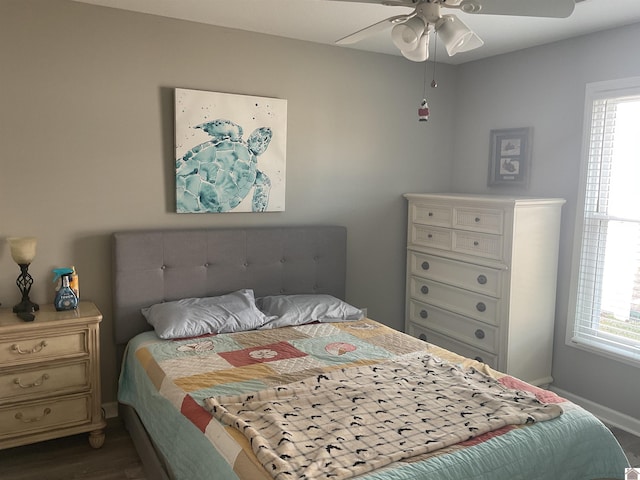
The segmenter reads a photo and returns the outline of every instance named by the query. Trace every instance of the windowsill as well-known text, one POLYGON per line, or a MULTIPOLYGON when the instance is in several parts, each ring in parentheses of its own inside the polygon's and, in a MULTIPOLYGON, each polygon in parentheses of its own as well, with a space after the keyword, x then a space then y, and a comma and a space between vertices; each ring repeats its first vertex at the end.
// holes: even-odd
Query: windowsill
POLYGON ((569 339, 564 343, 568 346, 592 353, 633 367, 640 368, 640 353, 635 357, 630 356, 627 352, 610 347, 605 347, 599 344, 588 342, 584 340, 579 340, 569 339))

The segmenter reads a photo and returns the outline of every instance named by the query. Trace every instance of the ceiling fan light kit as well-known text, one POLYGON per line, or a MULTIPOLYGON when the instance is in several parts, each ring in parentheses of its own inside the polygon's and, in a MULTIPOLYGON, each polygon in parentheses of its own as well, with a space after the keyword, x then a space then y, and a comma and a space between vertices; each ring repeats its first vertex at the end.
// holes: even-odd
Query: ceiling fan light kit
POLYGON ((420 62, 424 61, 428 59, 429 34, 426 31, 420 38, 415 48, 411 50, 401 50, 402 55, 406 58, 412 61, 416 62, 420 62))
POLYGON ((392 28, 391 35, 392 41, 401 52, 414 50, 417 46, 425 30, 425 24, 421 17, 415 16, 405 22, 397 24, 392 28))
POLYGON ((456 53, 468 51, 481 47, 484 43, 464 22, 454 15, 447 14, 443 16, 436 27, 437 32, 444 45, 449 56, 455 55, 456 53))
POLYGON ((441 15, 440 8, 449 8, 473 15, 480 14, 526 16, 557 18, 566 18, 573 12, 576 0, 404 0, 341 0, 368 3, 379 3, 383 5, 411 7, 415 9, 411 13, 391 17, 364 28, 337 41, 338 44, 349 44, 357 42, 373 33, 382 31, 392 27, 391 37, 394 44, 405 58, 417 62, 425 61, 428 57, 429 34, 433 30, 443 42, 449 56, 479 48, 484 44, 483 40, 476 34, 456 15, 441 15))

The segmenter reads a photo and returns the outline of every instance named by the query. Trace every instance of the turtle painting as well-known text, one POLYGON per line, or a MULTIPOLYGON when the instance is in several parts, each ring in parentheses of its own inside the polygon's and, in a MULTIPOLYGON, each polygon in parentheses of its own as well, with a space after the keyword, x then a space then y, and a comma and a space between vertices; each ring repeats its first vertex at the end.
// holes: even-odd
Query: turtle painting
POLYGON ((268 207, 271 182, 268 176, 258 169, 258 158, 268 147, 273 135, 271 128, 263 127, 255 129, 247 139, 243 141, 243 128, 232 121, 221 118, 192 127, 207 132, 211 139, 192 148, 176 161, 176 179, 177 211, 182 213, 199 212, 228 212, 237 207, 253 189, 252 212, 264 212, 268 207))

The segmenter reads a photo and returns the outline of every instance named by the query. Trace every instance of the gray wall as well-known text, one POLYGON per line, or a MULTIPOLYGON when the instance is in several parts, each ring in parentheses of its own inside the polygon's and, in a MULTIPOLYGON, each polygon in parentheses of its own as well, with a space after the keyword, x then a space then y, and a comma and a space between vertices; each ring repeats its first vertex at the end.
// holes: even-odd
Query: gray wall
MULTIPOLYGON (((416 122, 416 107, 422 96, 423 66, 395 57, 282 39, 59 0, 1 0, 0 5, 0 167, 0 237, 35 234, 39 239, 38 253, 31 270, 36 280, 32 297, 41 304, 52 300, 51 268, 74 264, 80 272, 82 298, 94 300, 103 311, 101 350, 105 401, 115 400, 116 362, 112 338, 110 248, 110 232, 123 229, 332 223, 349 228, 348 301, 368 308, 371 316, 396 328, 403 328, 405 204, 400 194, 409 191, 497 192, 486 187, 490 129, 534 126, 532 182, 528 191, 497 191, 563 197, 569 202, 564 207, 553 374, 558 387, 640 419, 638 369, 564 346, 585 82, 640 74, 635 46, 640 44, 640 26, 628 27, 454 67, 438 66, 438 89, 428 92, 433 117, 426 125, 416 122), (261 214, 175 215, 174 211, 172 88, 179 87, 288 99, 287 197, 286 212, 261 214)), ((18 272, 4 241, 0 241, 0 302, 9 307, 19 300, 14 280, 18 272)))
POLYGON ((523 193, 531 195, 562 197, 568 201, 563 210, 553 366, 554 385, 559 388, 640 420, 640 374, 637 367, 633 367, 565 345, 571 261, 573 246, 583 123, 585 85, 589 82, 640 75, 637 47, 640 43, 640 24, 595 34, 463 65, 458 70, 458 107, 456 111, 456 140, 454 144, 452 190, 479 193, 523 193), (487 189, 487 169, 490 129, 533 126, 533 152, 531 186, 528 190, 487 189))
POLYGON ((111 312, 110 233, 123 229, 310 224, 340 224, 349 228, 347 300, 369 309, 370 316, 399 329, 403 327, 406 208, 402 193, 410 191, 446 190, 450 184, 455 68, 439 66, 439 88, 429 99, 435 115, 427 124, 417 122, 417 108, 423 93, 424 66, 396 57, 283 39, 60 0, 0 0, 0 8, 0 264, 0 301, 5 307, 18 303, 19 295, 14 283, 19 270, 11 259, 4 237, 16 235, 35 235, 39 239, 37 256, 30 269, 35 279, 32 298, 40 304, 53 301, 52 267, 75 265, 79 271, 81 298, 95 301, 104 314, 101 343, 104 401, 116 399, 116 369, 111 312), (285 213, 174 214, 173 90, 177 87, 288 99, 288 127, 286 209, 285 213))

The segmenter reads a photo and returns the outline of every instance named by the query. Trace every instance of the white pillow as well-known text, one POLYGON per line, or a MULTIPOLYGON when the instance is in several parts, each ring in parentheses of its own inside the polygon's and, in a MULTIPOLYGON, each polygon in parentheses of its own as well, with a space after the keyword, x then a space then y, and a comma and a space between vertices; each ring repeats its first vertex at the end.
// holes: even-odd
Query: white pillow
POLYGON ((333 296, 324 294, 301 294, 297 295, 290 295, 268 296, 257 299, 258 308, 268 317, 276 317, 259 328, 274 328, 316 322, 336 322, 358 320, 364 316, 361 310, 333 296))
POLYGON ((226 333, 256 329, 269 320, 256 306, 253 290, 245 289, 221 296, 200 298, 190 298, 156 304, 142 309, 142 313, 160 338, 169 339, 193 337, 213 333, 226 333))

